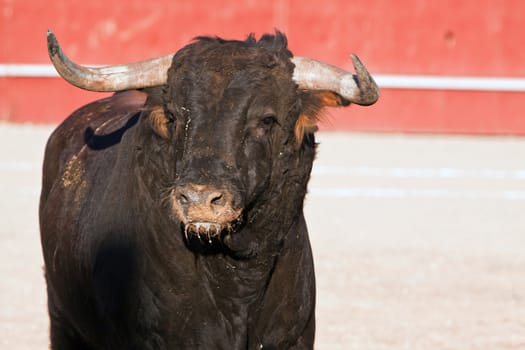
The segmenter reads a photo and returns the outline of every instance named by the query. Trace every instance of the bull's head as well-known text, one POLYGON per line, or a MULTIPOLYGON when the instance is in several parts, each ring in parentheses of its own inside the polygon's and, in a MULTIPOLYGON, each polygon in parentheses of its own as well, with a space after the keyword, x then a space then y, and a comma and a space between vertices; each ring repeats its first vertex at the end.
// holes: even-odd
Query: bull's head
POLYGON ((172 160, 164 163, 174 167, 169 194, 171 211, 182 224, 186 237, 225 237, 224 242, 231 248, 236 246, 231 233, 243 224, 254 222, 264 206, 273 206, 274 212, 265 211, 266 219, 279 221, 284 212, 300 210, 314 155, 313 135, 321 111, 324 106, 369 105, 375 103, 379 95, 378 87, 356 55, 351 56, 356 74, 349 73, 333 66, 307 58, 293 57, 286 47, 286 38, 281 33, 263 36, 258 42, 251 36, 245 41, 225 41, 221 39, 202 38, 182 49, 176 54, 128 65, 94 68, 80 66, 70 61, 62 52, 53 34, 48 32, 48 45, 50 57, 61 76, 73 85, 92 91, 116 91, 151 88, 142 121, 158 137, 156 142, 168 144, 172 154, 161 155, 172 160))

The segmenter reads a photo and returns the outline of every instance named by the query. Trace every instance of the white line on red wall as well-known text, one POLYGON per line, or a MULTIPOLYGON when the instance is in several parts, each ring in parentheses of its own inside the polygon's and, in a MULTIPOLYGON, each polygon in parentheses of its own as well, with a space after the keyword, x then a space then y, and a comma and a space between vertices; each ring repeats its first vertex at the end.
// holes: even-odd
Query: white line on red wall
POLYGON ((491 77, 473 77, 451 76, 427 76, 405 75, 373 75, 379 86, 383 88, 404 89, 459 90, 484 91, 525 91, 525 78, 491 77))
POLYGON ((26 77, 39 78, 58 77, 58 74, 52 65, 48 64, 0 64, 0 77, 26 77))
MULTIPOLYGON (((378 74, 373 76, 381 88, 399 89, 452 90, 488 91, 498 91, 521 92, 525 91, 525 78, 495 77, 475 77, 453 76, 402 75, 389 74, 378 74)), ((0 64, 0 77, 52 78, 58 76, 53 66, 49 64, 0 64)))

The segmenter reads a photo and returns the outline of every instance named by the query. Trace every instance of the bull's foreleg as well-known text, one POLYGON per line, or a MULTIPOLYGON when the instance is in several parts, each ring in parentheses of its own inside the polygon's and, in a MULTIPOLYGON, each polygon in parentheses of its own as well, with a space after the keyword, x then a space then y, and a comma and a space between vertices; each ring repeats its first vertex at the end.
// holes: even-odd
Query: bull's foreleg
POLYGON ((77 333, 67 326, 57 318, 52 316, 50 319, 50 349, 53 350, 94 350, 86 344, 77 333))

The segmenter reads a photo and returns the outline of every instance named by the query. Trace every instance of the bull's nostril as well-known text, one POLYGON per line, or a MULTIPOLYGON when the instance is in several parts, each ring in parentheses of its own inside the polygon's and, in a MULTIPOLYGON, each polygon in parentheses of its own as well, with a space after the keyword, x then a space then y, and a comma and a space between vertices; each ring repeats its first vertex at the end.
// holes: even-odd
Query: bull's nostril
POLYGON ((215 193, 210 194, 208 198, 208 202, 212 205, 220 205, 224 204, 223 195, 223 194, 219 192, 215 192, 215 193))
POLYGON ((203 213, 208 210, 215 215, 222 210, 231 206, 229 192, 214 188, 209 188, 212 186, 196 185, 182 185, 174 190, 174 204, 177 210, 192 211, 195 213, 199 210, 203 212, 195 215, 203 217, 207 215, 203 213))
POLYGON ((188 204, 189 201, 187 196, 185 194, 181 193, 180 193, 178 197, 178 200, 180 204, 184 205, 188 204))

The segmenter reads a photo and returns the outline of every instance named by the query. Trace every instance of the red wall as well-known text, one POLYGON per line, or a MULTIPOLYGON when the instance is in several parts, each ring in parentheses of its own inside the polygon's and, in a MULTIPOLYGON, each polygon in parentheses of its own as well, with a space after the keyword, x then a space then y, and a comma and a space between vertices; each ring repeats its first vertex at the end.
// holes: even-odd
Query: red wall
MULTIPOLYGON (((229 38, 242 38, 251 31, 259 34, 279 28, 288 34, 291 49, 297 55, 310 56, 351 69, 348 53, 356 52, 373 74, 415 74, 420 75, 525 77, 525 46, 522 41, 525 19, 525 1, 517 0, 426 0, 352 0, 310 1, 288 0, 255 1, 170 0, 156 1, 74 1, 6 0, 0 4, 0 63, 48 63, 45 40, 47 28, 53 29, 67 54, 79 63, 110 64, 138 60, 175 51, 198 35, 217 35, 229 38)), ((367 108, 355 107, 331 112, 332 117, 322 126, 328 128, 373 131, 442 132, 455 133, 525 134, 525 98, 524 93, 383 89, 381 99, 376 105, 367 108)), ((57 123, 77 107, 102 95, 78 90, 55 78, 0 78, 0 120, 57 123)))

